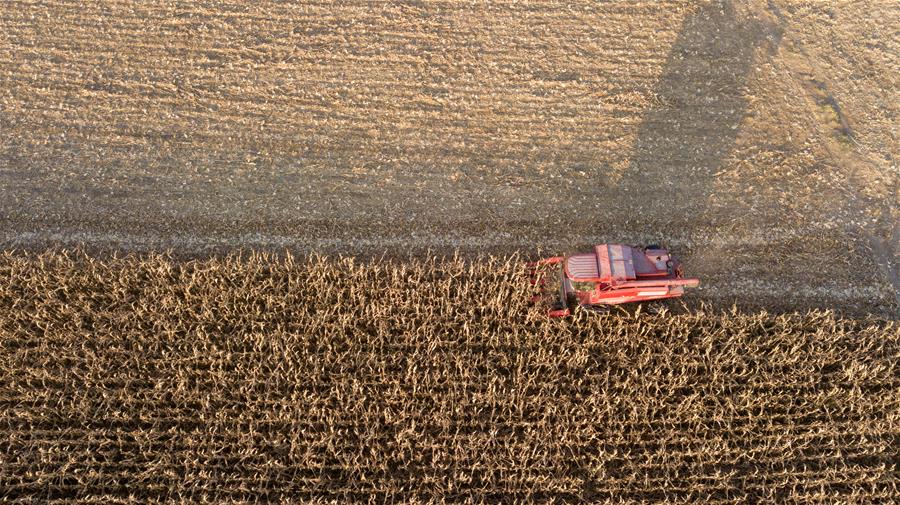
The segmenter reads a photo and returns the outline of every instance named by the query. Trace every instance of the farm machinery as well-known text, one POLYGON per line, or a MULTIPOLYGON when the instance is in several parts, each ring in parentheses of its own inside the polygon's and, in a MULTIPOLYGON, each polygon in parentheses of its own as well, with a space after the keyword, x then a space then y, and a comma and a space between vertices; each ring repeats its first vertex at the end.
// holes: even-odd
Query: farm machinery
POLYGON ((666 250, 656 245, 641 248, 619 244, 597 244, 591 252, 546 258, 528 265, 530 281, 536 290, 531 302, 547 304, 549 317, 565 317, 577 308, 599 312, 613 305, 678 297, 684 294, 686 288, 699 286, 699 279, 684 277, 681 263, 666 250))

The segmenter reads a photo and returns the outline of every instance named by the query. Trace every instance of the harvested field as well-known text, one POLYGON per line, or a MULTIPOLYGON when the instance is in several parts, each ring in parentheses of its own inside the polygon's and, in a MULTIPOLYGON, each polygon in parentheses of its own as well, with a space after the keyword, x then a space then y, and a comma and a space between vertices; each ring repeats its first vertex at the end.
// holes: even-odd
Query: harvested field
POLYGON ((0 247, 84 246, 103 251, 174 249, 189 256, 245 248, 381 255, 459 249, 468 254, 578 248, 597 241, 670 245, 704 282, 700 292, 710 301, 769 307, 773 300, 796 309, 835 307, 860 313, 900 314, 900 181, 897 171, 900 56, 900 8, 895 0, 838 1, 782 0, 715 1, 649 0, 566 2, 551 0, 457 2, 283 1, 147 1, 5 0, 0 11, 0 247))
POLYGON ((514 502, 895 503, 900 500, 898 438, 900 434, 900 328, 889 320, 840 318, 826 311, 784 315, 698 310, 668 316, 629 313, 552 322, 525 304, 527 283, 514 258, 494 258, 472 264, 457 260, 396 262, 279 258, 256 255, 183 262, 157 256, 98 260, 77 254, 5 255, 0 256, 0 497, 6 503, 245 502, 262 500, 292 502, 514 502))

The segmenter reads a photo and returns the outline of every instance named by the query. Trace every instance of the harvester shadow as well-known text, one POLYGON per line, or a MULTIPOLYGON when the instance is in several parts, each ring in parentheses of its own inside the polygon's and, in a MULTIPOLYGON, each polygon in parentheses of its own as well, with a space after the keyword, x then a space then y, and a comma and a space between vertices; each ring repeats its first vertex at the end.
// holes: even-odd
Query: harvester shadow
POLYGON ((740 11, 731 1, 715 1, 705 5, 686 18, 667 59, 652 95, 654 105, 645 115, 639 128, 628 167, 624 171, 620 187, 629 204, 640 205, 641 213, 652 222, 668 222, 679 225, 697 222, 699 212, 708 210, 708 201, 714 189, 715 176, 733 149, 749 106, 744 89, 759 59, 772 55, 780 43, 781 31, 776 26, 740 11))

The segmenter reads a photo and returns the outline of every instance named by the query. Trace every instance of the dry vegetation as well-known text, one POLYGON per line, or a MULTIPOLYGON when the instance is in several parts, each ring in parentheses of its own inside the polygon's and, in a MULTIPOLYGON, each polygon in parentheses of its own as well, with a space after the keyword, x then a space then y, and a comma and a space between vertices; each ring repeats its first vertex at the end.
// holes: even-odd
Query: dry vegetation
POLYGON ((683 502, 897 503, 900 424, 900 331, 895 322, 845 319, 823 312, 783 315, 697 311, 669 316, 626 313, 553 322, 525 304, 526 283, 514 257, 472 263, 450 260, 398 263, 254 256, 182 262, 160 257, 105 259, 53 253, 38 256, 3 254, 0 261, 0 498, 6 502, 260 501, 683 502))
POLYGON ((186 261, 154 256, 98 260, 77 254, 0 255, 0 502, 269 501, 848 502, 900 502, 900 369, 900 179, 896 164, 900 42, 897 0, 604 1, 269 1, 4 0, 0 9, 0 248, 82 244, 109 251, 175 249, 190 257, 244 246, 361 253, 553 251, 605 241, 668 244, 705 283, 694 295, 708 301, 787 309, 833 307, 869 317, 855 320, 826 312, 787 313, 695 311, 667 316, 628 313, 550 322, 524 303, 526 286, 514 260, 375 262, 255 256, 186 261))

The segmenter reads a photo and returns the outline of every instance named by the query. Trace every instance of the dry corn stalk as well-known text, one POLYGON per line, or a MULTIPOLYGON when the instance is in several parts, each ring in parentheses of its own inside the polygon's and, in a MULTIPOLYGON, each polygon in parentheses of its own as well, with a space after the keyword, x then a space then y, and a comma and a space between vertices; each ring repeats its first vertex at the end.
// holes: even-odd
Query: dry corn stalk
POLYGON ((544 502, 617 501, 742 503, 746 501, 897 501, 900 331, 893 321, 843 319, 829 312, 778 315, 704 309, 680 315, 617 314, 548 321, 540 309, 527 307, 527 284, 516 258, 456 259, 401 262, 254 255, 183 262, 157 256, 97 260, 81 254, 0 255, 0 432, 0 499, 25 502, 252 501, 544 502))

